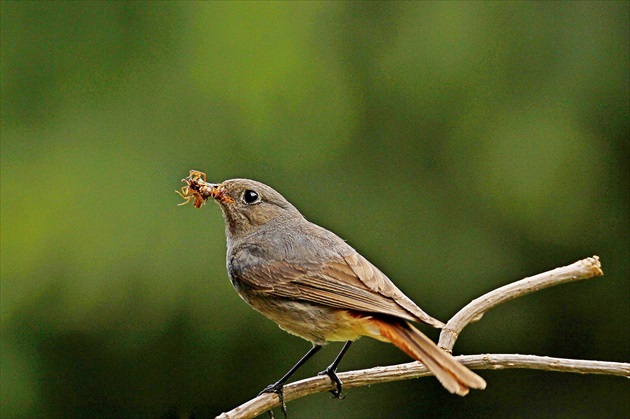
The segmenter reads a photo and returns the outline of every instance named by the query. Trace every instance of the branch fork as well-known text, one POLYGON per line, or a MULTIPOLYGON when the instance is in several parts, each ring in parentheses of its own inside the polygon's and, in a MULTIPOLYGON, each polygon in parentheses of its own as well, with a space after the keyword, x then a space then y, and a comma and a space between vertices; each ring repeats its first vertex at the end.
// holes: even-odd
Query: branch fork
MULTIPOLYGON (((603 276, 598 256, 593 256, 559 268, 514 282, 489 292, 473 300, 450 319, 442 330, 438 344, 443 349, 450 352, 462 330, 469 324, 480 320, 485 313, 500 304, 542 289, 569 282, 603 276)), ((515 368, 590 374, 599 374, 619 376, 630 378, 630 363, 566 359, 543 356, 511 354, 482 354, 478 355, 462 355, 455 358, 470 369, 502 369, 515 368)), ((432 375, 421 363, 415 361, 403 364, 338 373, 337 375, 346 389, 363 386, 432 375)), ((225 419, 240 419, 253 418, 278 406, 280 402, 277 394, 265 393, 227 412, 221 414, 216 418, 225 419)), ((295 382, 284 386, 284 401, 288 402, 312 394, 336 389, 328 376, 317 376, 295 382)))

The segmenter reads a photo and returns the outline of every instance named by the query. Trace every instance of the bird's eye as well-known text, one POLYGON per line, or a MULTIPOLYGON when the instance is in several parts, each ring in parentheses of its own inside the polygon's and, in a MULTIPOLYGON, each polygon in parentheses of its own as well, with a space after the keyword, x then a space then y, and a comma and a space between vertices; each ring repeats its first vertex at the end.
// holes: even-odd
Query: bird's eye
POLYGON ((259 201, 259 194, 252 190, 246 190, 243 195, 243 201, 247 204, 251 204, 256 202, 259 201))

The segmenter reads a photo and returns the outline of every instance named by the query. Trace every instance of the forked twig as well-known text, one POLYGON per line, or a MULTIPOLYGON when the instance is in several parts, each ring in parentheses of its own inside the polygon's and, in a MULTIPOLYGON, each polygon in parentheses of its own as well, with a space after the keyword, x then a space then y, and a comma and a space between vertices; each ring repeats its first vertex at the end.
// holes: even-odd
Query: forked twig
POLYGON ((598 257, 594 256, 576 262, 572 264, 514 282, 489 292, 474 300, 464 307, 450 319, 442 330, 438 344, 442 348, 451 352, 455 342, 464 327, 473 322, 479 321, 486 312, 500 304, 542 289, 569 282, 587 279, 603 275, 598 257))
MULTIPOLYGON (((603 275, 598 256, 593 256, 564 267, 559 268, 512 283, 492 291, 472 301, 451 318, 441 332, 439 346, 446 350, 451 351, 458 336, 467 325, 480 319, 482 315, 499 304, 547 287, 603 275)), ((600 374, 620 376, 630 378, 630 363, 626 363, 565 359, 531 355, 503 354, 481 354, 456 356, 461 363, 472 369, 503 369, 514 368, 592 374, 600 374)), ((346 389, 357 387, 432 375, 419 361, 404 364, 346 372, 337 374, 346 389)), ((225 413, 221 413, 218 418, 242 419, 255 417, 279 405, 278 394, 265 393, 225 413)), ((332 390, 335 386, 327 376, 317 376, 284 385, 284 401, 288 402, 315 393, 332 390)))

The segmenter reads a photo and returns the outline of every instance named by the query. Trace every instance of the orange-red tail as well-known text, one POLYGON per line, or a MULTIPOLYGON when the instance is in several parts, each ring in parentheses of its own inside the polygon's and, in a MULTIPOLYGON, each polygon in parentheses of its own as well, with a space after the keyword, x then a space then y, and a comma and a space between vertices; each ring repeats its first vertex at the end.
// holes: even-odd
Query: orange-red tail
POLYGON ((380 337, 385 338, 411 357, 423 363, 436 377, 449 392, 464 396, 469 392, 469 388, 482 389, 486 388, 486 382, 479 376, 457 361, 453 356, 441 349, 430 339, 412 325, 404 321, 388 321, 372 318, 371 322, 380 330, 380 337))

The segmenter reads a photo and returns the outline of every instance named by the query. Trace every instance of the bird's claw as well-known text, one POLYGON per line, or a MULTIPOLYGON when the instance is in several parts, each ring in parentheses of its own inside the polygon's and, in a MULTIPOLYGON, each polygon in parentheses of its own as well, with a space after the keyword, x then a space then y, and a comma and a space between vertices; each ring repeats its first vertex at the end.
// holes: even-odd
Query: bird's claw
POLYGON ((336 374, 335 368, 333 368, 329 367, 317 374, 320 375, 326 375, 336 384, 336 389, 329 391, 333 396, 338 399, 343 399, 344 397, 341 396, 342 387, 342 383, 336 374))
MULTIPOLYGON (((280 407, 284 417, 286 419, 287 417, 286 405, 284 401, 284 391, 283 393, 284 384, 280 382, 276 382, 276 383, 268 385, 266 388, 261 391, 258 395, 259 396, 265 393, 273 393, 277 394, 280 402, 280 407)), ((268 414, 270 418, 274 418, 273 410, 268 410, 268 414)))

